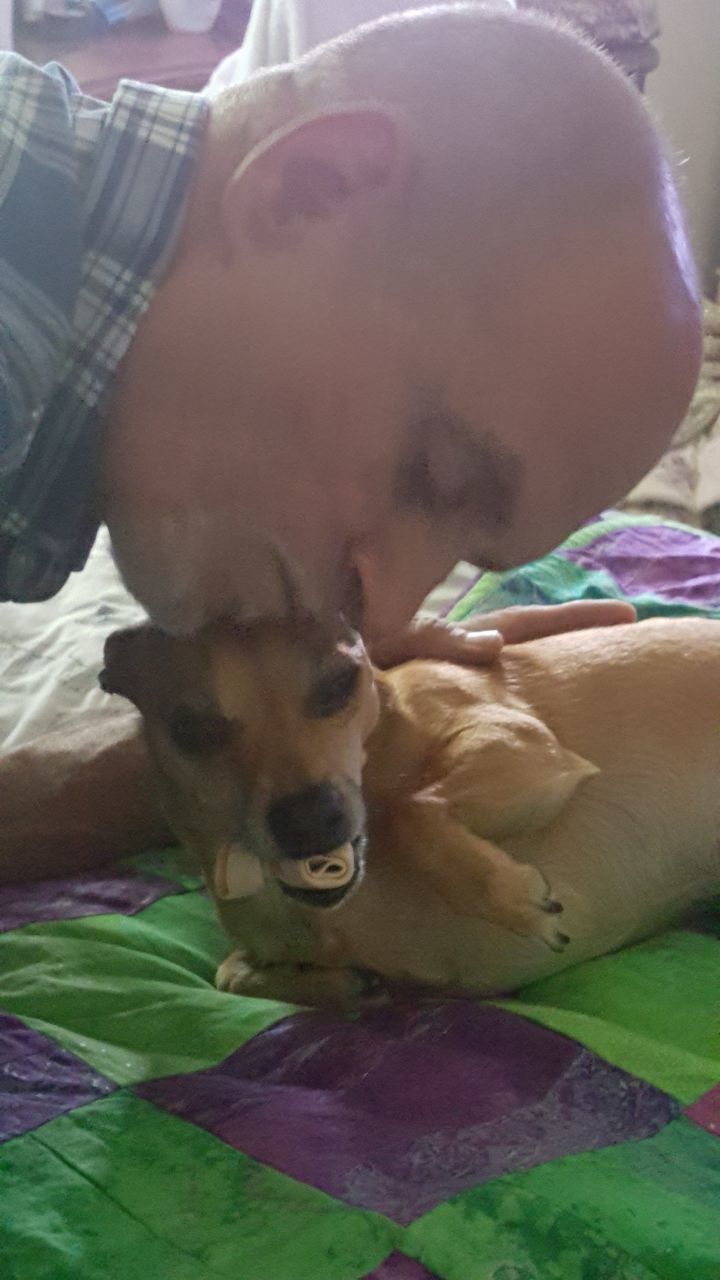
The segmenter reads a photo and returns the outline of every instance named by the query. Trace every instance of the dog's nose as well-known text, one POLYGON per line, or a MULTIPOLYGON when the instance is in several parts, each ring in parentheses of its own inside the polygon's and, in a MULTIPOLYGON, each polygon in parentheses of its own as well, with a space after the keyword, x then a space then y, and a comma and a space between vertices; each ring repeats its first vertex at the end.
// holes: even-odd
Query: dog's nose
POLYGON ((350 839, 351 825, 341 793, 331 783, 322 783, 276 800, 270 805, 267 816, 268 826, 284 856, 301 859, 330 852, 350 839))

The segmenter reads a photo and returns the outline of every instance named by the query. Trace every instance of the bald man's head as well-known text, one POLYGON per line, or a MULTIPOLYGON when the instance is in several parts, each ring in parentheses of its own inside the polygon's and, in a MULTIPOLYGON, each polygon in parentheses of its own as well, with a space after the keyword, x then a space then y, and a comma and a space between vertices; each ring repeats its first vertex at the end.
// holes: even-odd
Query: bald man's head
POLYGON ((372 24, 222 94, 217 101, 184 244, 131 353, 108 460, 109 520, 129 584, 161 620, 199 619, 230 606, 271 613, 282 607, 289 580, 310 609, 335 609, 361 587, 367 628, 376 632, 400 623, 458 557, 501 566, 543 552, 598 507, 619 498, 658 454, 685 410, 699 358, 695 277, 669 167, 641 100, 609 60, 561 26, 528 15, 494 12, 472 5, 418 11, 372 24))
MULTIPOLYGON (((424 267, 449 269, 454 261, 464 275, 472 264, 491 273, 499 252, 527 252, 541 245, 561 245, 569 229, 581 231, 627 213, 662 213, 658 194, 666 182, 666 160, 642 99, 611 61, 563 25, 529 13, 484 11, 479 5, 441 6, 390 16, 314 50, 296 64, 274 69, 226 92, 215 105, 229 169, 281 141, 283 133, 315 118, 365 108, 385 114, 405 161, 395 218, 381 220, 393 263, 400 241, 409 260, 416 242, 441 254, 424 267)), ((367 137, 368 158, 380 140, 367 137)))

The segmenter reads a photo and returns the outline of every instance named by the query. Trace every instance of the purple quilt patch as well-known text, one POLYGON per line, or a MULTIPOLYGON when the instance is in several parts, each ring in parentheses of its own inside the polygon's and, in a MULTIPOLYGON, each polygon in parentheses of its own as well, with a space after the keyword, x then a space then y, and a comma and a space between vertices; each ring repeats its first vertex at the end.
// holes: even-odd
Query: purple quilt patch
POLYGON ((685 1113, 690 1119, 710 1133, 720 1137, 720 1084, 689 1106, 685 1113))
POLYGON ((184 891, 179 885, 158 877, 133 875, 97 877, 87 875, 66 879, 53 879, 7 886, 0 889, 0 934, 24 925, 114 913, 134 915, 162 897, 184 891))
POLYGON ((469 1186, 559 1157, 651 1135, 677 1114, 677 1104, 658 1090, 612 1066, 573 1041, 523 1018, 478 1002, 466 1000, 429 1005, 394 1005, 366 1012, 354 1022, 316 1013, 292 1017, 261 1033, 212 1070, 145 1083, 137 1088, 138 1095, 204 1128, 245 1153, 354 1206, 377 1211, 405 1224, 469 1186))
POLYGON ((586 570, 603 570, 612 575, 625 595, 631 598, 650 593, 671 603, 714 609, 720 608, 720 539, 694 531, 663 526, 638 526, 613 530, 600 536, 588 546, 563 550, 564 556, 586 570))
POLYGON ((364 1278, 364 1280, 437 1280, 437 1278, 418 1262, 399 1252, 395 1252, 376 1269, 364 1278))
POLYGON ((72 1054, 12 1016, 0 1013, 0 1143, 36 1128, 59 1115, 113 1092, 116 1086, 72 1054))

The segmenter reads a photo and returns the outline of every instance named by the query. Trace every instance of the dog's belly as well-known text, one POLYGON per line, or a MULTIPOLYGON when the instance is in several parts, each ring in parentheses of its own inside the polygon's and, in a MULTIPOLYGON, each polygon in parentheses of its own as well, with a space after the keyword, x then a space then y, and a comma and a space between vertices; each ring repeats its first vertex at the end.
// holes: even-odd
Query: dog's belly
POLYGON ((461 918, 453 914, 437 896, 410 891, 400 899, 390 893, 382 900, 382 887, 379 883, 371 901, 364 901, 361 889, 343 912, 342 933, 350 966, 373 970, 393 983, 414 985, 418 984, 457 993, 466 992, 486 995, 509 992, 526 983, 562 969, 583 956, 553 953, 544 943, 512 934, 482 919, 461 918))

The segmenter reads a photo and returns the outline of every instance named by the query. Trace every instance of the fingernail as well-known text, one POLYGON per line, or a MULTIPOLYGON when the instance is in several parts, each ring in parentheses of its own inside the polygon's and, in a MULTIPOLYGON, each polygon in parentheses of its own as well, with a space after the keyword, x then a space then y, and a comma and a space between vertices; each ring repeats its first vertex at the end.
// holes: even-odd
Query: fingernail
POLYGON ((485 630, 469 631, 465 632, 465 640, 469 643, 476 643, 503 642, 503 637, 500 631, 495 628, 490 630, 485 630))

